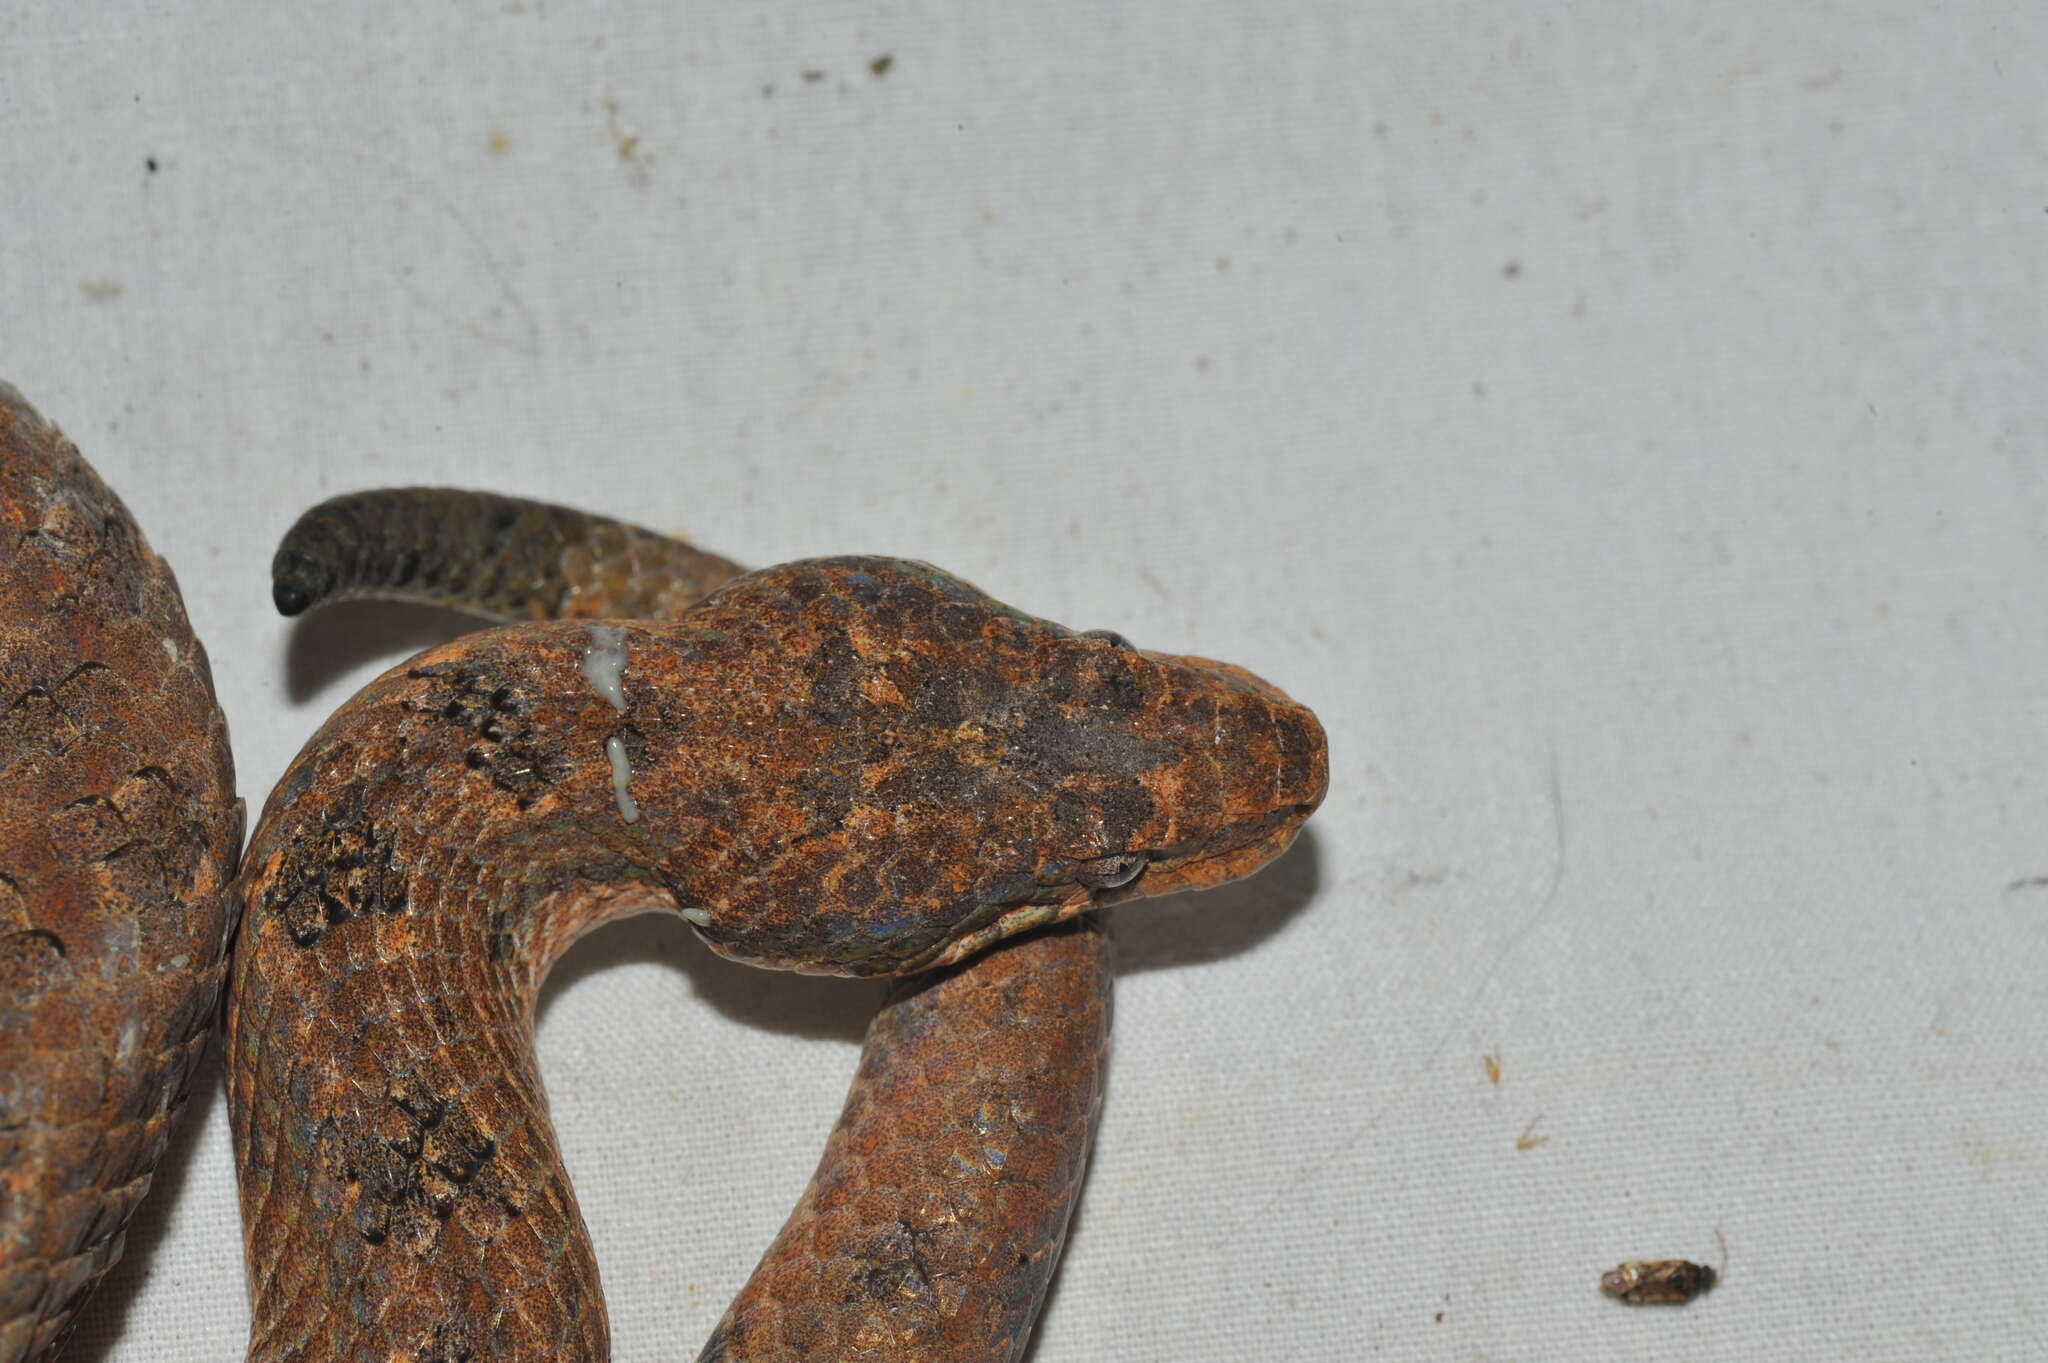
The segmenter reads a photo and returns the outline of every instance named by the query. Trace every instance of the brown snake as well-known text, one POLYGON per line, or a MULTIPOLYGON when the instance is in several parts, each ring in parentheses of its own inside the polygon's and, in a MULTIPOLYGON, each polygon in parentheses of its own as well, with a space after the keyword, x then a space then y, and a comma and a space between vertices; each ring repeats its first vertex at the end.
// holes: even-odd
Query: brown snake
POLYGON ((569 942, 602 920, 654 908, 681 912, 720 954, 757 964, 858 976, 940 971, 900 990, 875 1022, 852 1093, 808 1192, 703 1351, 703 1359, 1014 1359, 1021 1351, 1064 1232, 1098 1098, 1109 976, 1104 937, 1076 916, 1116 900, 1212 885, 1252 872, 1285 848, 1326 789, 1325 739, 1311 713, 1240 668, 1156 654, 1026 617, 929 566, 868 557, 806 561, 752 573, 644 531, 480 494, 413 491, 342 497, 306 514, 278 553, 275 588, 286 610, 365 591, 554 619, 462 637, 385 674, 336 714, 288 769, 255 834, 242 872, 246 917, 229 1008, 229 1084, 254 1302, 251 1358, 603 1359, 608 1343, 593 1259, 547 1124, 530 1032, 538 982, 569 942), (654 623, 584 619, 659 612, 654 623))
POLYGON ((120 503, 55 427, 43 421, 11 387, 0 383, 0 820, 0 1363, 48 1358, 57 1351, 84 1296, 119 1256, 129 1215, 146 1191, 213 1020, 232 921, 228 887, 242 828, 230 757, 205 654, 189 629, 175 582, 120 503))
MULTIPOLYGON (((252 1283, 252 1358, 604 1358, 608 1344, 593 1262, 547 1123, 530 1045, 534 993, 559 952, 600 920, 659 907, 679 911, 724 955, 820 973, 910 975, 873 1023, 858 1077, 810 1189, 703 1351, 703 1359, 1014 1359, 1022 1350, 1063 1237, 1098 1100, 1110 981, 1106 940, 1085 909, 1247 875, 1285 848, 1327 784, 1322 732, 1308 712, 1239 668, 1135 651, 1113 634, 1079 635, 1014 612, 933 568, 883 559, 820 560, 751 573, 676 541, 571 512, 475 494, 398 492, 339 499, 305 517, 278 557, 277 599, 288 611, 353 593, 409 596, 499 615, 558 619, 459 639, 385 675, 336 715, 284 775, 252 843, 239 884, 247 915, 229 1011, 228 1078, 252 1283)), ((131 775, 212 798, 194 832, 148 802, 155 786, 10 811, 6 826, 50 836, 74 809, 105 807, 148 835, 109 849, 81 839, 94 867, 148 863, 172 889, 211 944, 152 965, 187 991, 156 1064, 167 1086, 139 1134, 153 1159, 219 975, 220 884, 239 824, 210 692, 197 713, 172 678, 132 715, 216 756, 216 790, 166 758, 131 775)), ((118 1250, 118 1222, 147 1179, 103 1154, 126 1135, 127 1110, 83 1117, 97 1162, 85 1232, 30 1228, 0 1285, 34 1289, 17 1354, 53 1350, 69 1311, 57 1288, 96 1277, 118 1250), (49 1245, 86 1246, 51 1272, 49 1245)), ((27 1066, 11 1052, 2 1099, 41 1095, 82 1063, 45 1043, 27 1066)), ((61 1212, 65 1200, 7 1145, 10 1208, 61 1212)), ((20 695, 87 733, 64 689, 98 670, 90 657, 49 684, 36 672, 20 695)), ((204 680, 204 657, 163 629, 169 661, 204 680)), ((32 906, 11 943, 63 941, 32 906)), ((49 516, 17 543, 79 538, 49 516)), ((161 1021, 119 1031, 122 1059, 161 1021)))

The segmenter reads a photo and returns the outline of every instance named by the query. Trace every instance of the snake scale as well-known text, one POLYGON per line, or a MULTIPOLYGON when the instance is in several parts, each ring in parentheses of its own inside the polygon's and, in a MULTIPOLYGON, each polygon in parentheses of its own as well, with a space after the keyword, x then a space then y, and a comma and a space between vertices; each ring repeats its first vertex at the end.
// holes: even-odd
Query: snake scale
POLYGON ((603 1359, 609 1345, 594 1261, 552 1138, 531 1048, 534 996, 550 965, 581 932, 627 912, 679 911, 714 950, 740 961, 817 973, 906 977, 872 1024, 856 1080, 811 1186, 703 1350, 701 1359, 1016 1359, 1026 1343, 1083 1171, 1108 1030, 1109 942, 1087 909, 1248 875, 1285 848, 1326 789, 1325 740, 1311 713, 1241 668, 1137 650, 1109 632, 1076 633, 1015 611, 930 566, 874 557, 812 560, 749 573, 677 541, 575 513, 479 494, 405 490, 338 499, 302 517, 278 554, 274 594, 288 612, 356 593, 429 600, 525 622, 463 637, 387 672, 330 718, 280 780, 252 839, 238 885, 245 915, 229 996, 227 1070, 253 1297, 252 1359, 603 1359))
POLYGON ((233 921, 229 885, 243 828, 223 719, 215 700, 206 654, 190 631, 175 582, 122 505, 58 430, 0 382, 0 846, 0 1363, 47 1358, 60 1346, 80 1301, 119 1256, 127 1219, 147 1189, 213 1020, 233 921))

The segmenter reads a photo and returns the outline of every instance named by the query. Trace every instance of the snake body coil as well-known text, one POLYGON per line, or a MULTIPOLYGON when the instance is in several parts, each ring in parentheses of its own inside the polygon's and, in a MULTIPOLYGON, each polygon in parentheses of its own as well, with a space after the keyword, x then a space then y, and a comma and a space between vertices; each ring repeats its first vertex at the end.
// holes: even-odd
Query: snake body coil
POLYGON ((44 422, 12 388, 0 383, 0 790, 0 1208, 0 1363, 50 1358, 69 1328, 80 1300, 120 1255, 127 1219, 147 1188, 211 1025, 233 921, 228 886, 242 827, 226 736, 204 651, 191 634, 171 571, 155 556, 120 502, 55 427, 44 422))

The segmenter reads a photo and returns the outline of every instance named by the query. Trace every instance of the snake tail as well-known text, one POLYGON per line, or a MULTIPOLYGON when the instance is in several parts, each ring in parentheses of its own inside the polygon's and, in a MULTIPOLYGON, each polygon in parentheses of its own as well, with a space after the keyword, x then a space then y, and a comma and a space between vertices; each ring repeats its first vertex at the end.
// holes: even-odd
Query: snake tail
POLYGON ((273 601, 282 615, 297 615, 322 604, 363 596, 448 606, 502 620, 569 618, 670 618, 743 571, 740 566, 679 539, 576 510, 489 493, 439 488, 396 488, 344 494, 305 512, 282 540, 272 563, 273 601))

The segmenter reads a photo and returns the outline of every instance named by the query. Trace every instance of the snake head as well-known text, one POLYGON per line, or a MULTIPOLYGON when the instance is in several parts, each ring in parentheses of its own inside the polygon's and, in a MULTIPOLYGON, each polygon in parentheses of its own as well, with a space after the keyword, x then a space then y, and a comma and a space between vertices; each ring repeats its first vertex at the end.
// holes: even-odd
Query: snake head
POLYGON ((1327 793, 1327 743, 1313 712, 1244 668, 1203 658, 1137 650, 1112 632, 1091 631, 1045 642, 1044 684, 1025 699, 1000 739, 1001 756, 1031 793, 1013 817, 1028 818, 1035 842, 1010 842, 1012 858, 1036 859, 1028 871, 1000 869, 980 884, 987 905, 1002 909, 989 923, 958 934, 935 955, 934 964, 948 964, 1019 931, 1122 901, 1209 888, 1251 875, 1284 852, 1327 793))
POLYGON ((691 614, 691 623, 727 639, 766 629, 788 668, 776 685, 778 732, 805 757, 734 841, 759 850, 758 872, 721 887, 716 902, 693 886, 672 886, 714 948, 740 959, 834 973, 895 974, 947 965, 1012 934, 1118 901, 1217 885, 1252 873, 1283 852, 1327 791, 1327 742, 1315 715, 1270 684, 1232 664, 1139 650, 1109 631, 1078 632, 1020 613, 929 565, 870 558, 804 561, 740 578, 691 614))

